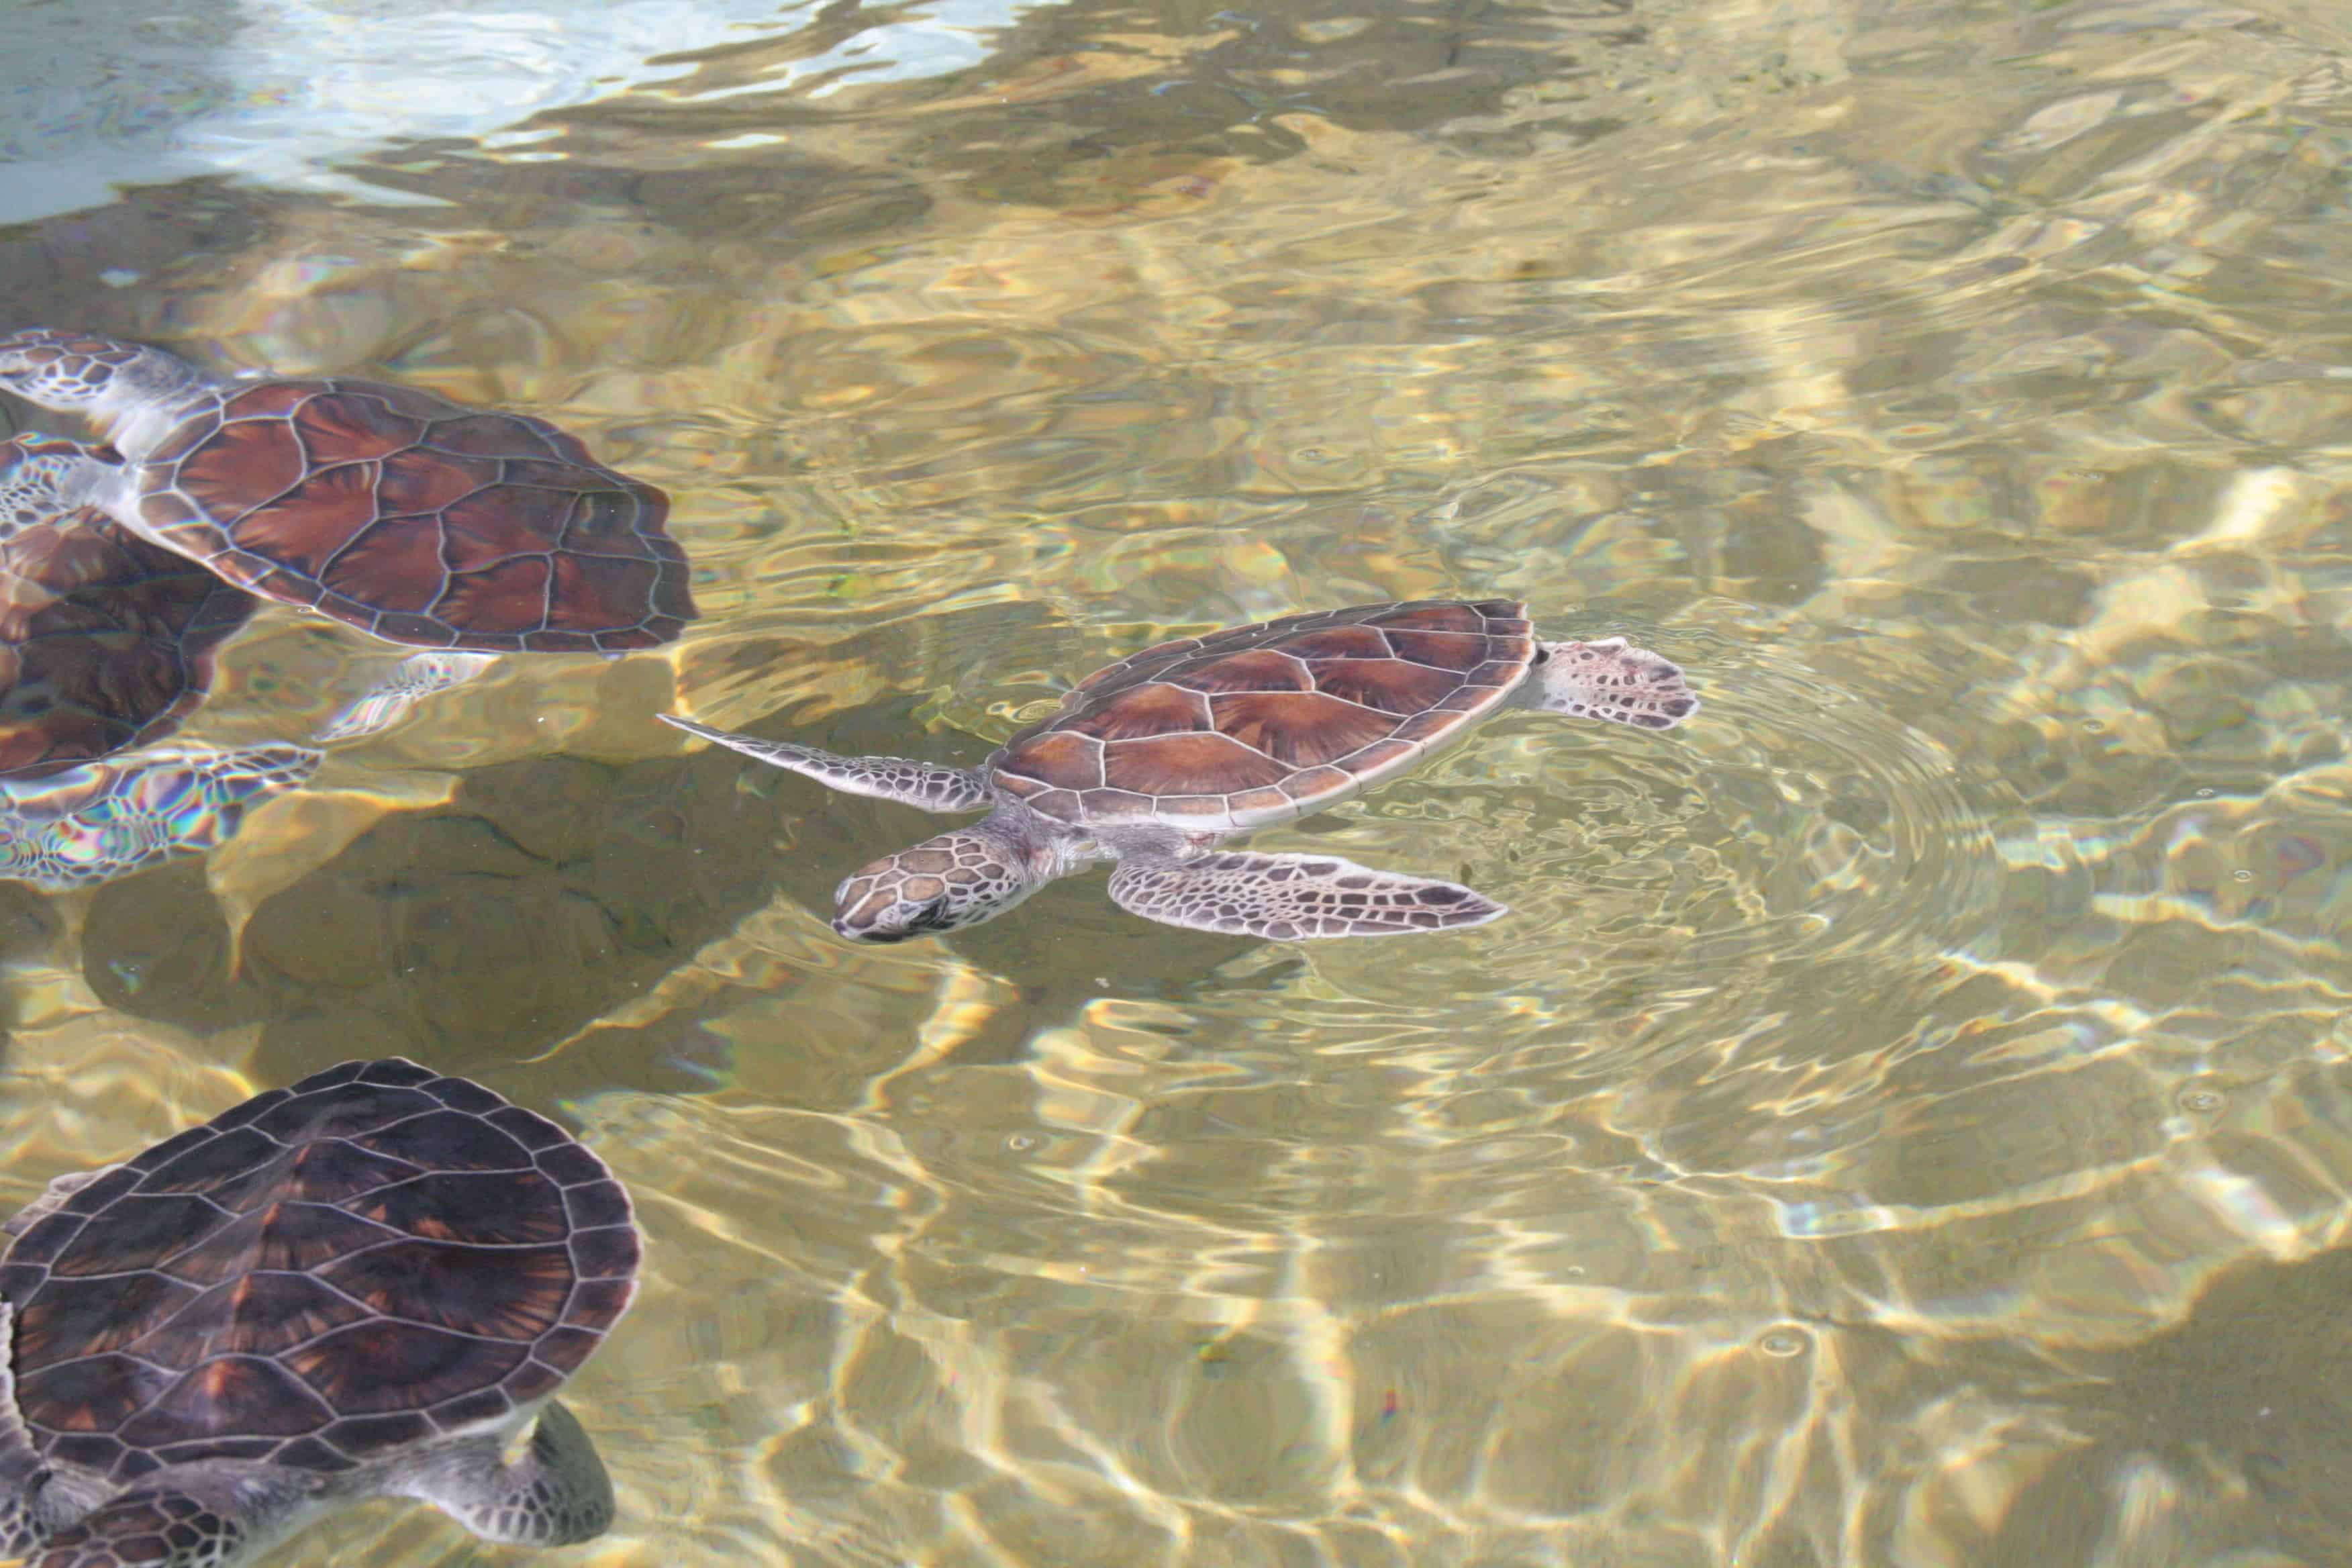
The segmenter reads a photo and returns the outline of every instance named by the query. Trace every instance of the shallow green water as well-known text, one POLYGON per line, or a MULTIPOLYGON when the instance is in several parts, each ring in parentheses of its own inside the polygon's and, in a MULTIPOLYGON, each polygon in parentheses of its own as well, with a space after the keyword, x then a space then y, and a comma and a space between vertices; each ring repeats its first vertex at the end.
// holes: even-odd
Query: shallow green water
MULTIPOLYGON (((0 886, 7 1198, 343 1057, 401 1051, 572 1119, 635 1191, 652 1243, 642 1305, 573 1387, 623 1496, 594 1563, 1382 1565, 2320 1565, 2352 1561, 2352 21, 2317 0, 1304 6, 619 5, 602 12, 247 0, 184 24, 127 0, 21 5, 0 83, 0 319, 122 331, 227 366, 376 374, 545 414, 671 491, 705 619, 662 654, 510 661, 329 762, 213 854, 67 896, 0 886), (1514 908, 1498 924, 1433 940, 1263 945, 1144 926, 1079 878, 949 942, 853 951, 822 920, 841 874, 932 825, 693 744, 653 721, 665 707, 827 747, 972 762, 1081 674, 1164 635, 1371 597, 1525 596, 1549 636, 1623 631, 1684 663, 1707 707, 1664 737, 1507 716, 1402 782, 1256 842, 1465 879, 1514 908)), ((299 740, 394 657, 336 626, 269 611, 229 647, 198 741, 299 740)), ((306 1535, 283 1561, 393 1565, 486 1555, 436 1515, 383 1507, 306 1535)))

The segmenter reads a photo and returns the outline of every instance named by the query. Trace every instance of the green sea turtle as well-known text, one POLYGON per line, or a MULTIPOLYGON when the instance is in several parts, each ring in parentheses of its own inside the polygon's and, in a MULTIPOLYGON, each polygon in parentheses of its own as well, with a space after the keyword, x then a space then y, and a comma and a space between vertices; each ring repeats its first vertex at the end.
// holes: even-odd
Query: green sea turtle
POLYGON ((550 1546, 599 1534, 614 1510, 610 1483, 588 1436, 551 1394, 593 1352, 630 1304, 641 1247, 627 1194, 595 1155, 552 1123, 471 1082, 393 1058, 344 1064, 263 1094, 118 1165, 59 1178, 5 1227, 11 1237, 0 1272, 0 1548, 42 1568, 230 1568, 330 1510, 373 1496, 420 1498, 490 1541, 550 1546))
POLYGON ((213 679, 215 650, 248 619, 257 601, 181 555, 156 546, 89 508, 64 511, 47 503, 58 473, 87 460, 79 445, 42 436, 0 441, 0 780, 35 779, 163 738, 202 702, 213 679))
POLYGON ((0 387, 43 407, 87 416, 110 444, 59 468, 46 504, 64 512, 91 504, 130 530, 264 597, 319 611, 396 644, 477 651, 620 651, 667 643, 694 616, 686 555, 663 529, 668 502, 662 491, 596 463, 577 439, 535 417, 467 408, 426 392, 344 377, 217 379, 164 351, 98 336, 36 329, 0 337, 0 387))
POLYGON ((1507 910, 1461 884, 1379 871, 1328 855, 1270 855, 1216 848, 1223 837, 1310 815, 1407 767, 1507 704, 1662 731, 1698 709, 1677 665, 1622 640, 1538 642, 1519 601, 1382 603, 1297 616, 1161 644, 1082 680, 1053 715, 1019 731, 974 770, 892 757, 845 757, 789 742, 757 740, 664 714, 669 723, 844 792, 887 798, 940 813, 990 812, 984 819, 865 866, 837 888, 834 930, 856 941, 892 942, 973 924, 1005 911, 1049 881, 1100 859, 1116 861, 1109 896, 1129 911, 1174 926, 1281 939, 1392 934, 1482 924, 1507 910))
POLYGON ((360 739, 391 726, 423 698, 478 676, 500 656, 449 649, 412 652, 317 731, 309 746, 274 743, 232 748, 154 744, 185 720, 208 694, 219 647, 246 623, 257 600, 178 553, 160 548, 91 507, 59 504, 60 476, 107 456, 56 437, 24 436, 0 442, 0 880, 23 880, 49 892, 84 888, 227 841, 256 806, 311 777, 324 758, 318 746, 360 739))

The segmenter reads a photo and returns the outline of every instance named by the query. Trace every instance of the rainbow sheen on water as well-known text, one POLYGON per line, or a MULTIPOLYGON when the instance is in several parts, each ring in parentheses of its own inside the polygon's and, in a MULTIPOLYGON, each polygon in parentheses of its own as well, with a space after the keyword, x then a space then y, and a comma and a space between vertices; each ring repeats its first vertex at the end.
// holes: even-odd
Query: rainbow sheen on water
POLYGON ((0 784, 0 874, 49 892, 94 886, 175 858, 199 854, 228 841, 256 805, 310 779, 324 755, 312 748, 276 744, 230 750, 159 749, 67 770, 37 782, 0 784))

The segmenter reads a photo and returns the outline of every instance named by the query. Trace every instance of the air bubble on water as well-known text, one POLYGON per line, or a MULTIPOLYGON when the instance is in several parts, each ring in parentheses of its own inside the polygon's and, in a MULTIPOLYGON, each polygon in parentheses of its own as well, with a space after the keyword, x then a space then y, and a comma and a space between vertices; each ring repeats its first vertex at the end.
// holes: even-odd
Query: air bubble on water
POLYGON ((1780 1358, 1794 1357, 1807 1349, 1808 1337, 1801 1331, 1790 1327, 1769 1331, 1758 1340, 1758 1348, 1765 1354, 1780 1358))

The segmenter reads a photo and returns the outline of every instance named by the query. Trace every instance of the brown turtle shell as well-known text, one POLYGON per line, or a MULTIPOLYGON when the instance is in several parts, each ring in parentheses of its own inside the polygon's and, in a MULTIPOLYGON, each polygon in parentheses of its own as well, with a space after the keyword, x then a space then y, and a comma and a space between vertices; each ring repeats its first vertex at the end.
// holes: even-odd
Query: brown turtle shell
POLYGON ((467 408, 425 391, 344 378, 260 380, 226 384, 163 439, 139 473, 141 517, 160 540, 253 593, 327 614, 396 644, 485 651, 618 651, 669 642, 695 615, 685 553, 664 530, 668 500, 662 491, 596 463, 576 438, 534 417, 467 408))
POLYGON ((1499 600, 1388 603, 1302 615, 1158 645, 1094 674, 1070 692, 1056 713, 1013 736, 989 762, 1001 786, 1045 815, 1081 826, 1150 821, 1207 833, 1248 829, 1304 816, 1410 764, 1496 707, 1526 675, 1536 647, 1523 603, 1499 600))
MULTIPOLYGON (((26 521, 0 520, 0 774, 20 780, 39 777, 163 737, 201 704, 213 679, 215 651, 250 617, 256 600, 188 560, 137 537, 92 508, 26 521)), ((50 438, 23 436, 0 446, 37 455, 52 446, 79 457, 83 447, 50 438)))
POLYGON ((583 1363, 629 1305, 640 1248, 626 1193, 594 1155, 552 1123, 473 1083, 396 1058, 343 1064, 251 1100, 18 1216, 0 1279, 0 1293, 14 1308, 16 1396, 43 1454, 125 1481, 171 1462, 229 1456, 324 1471, 344 1469, 406 1445, 496 1422, 554 1389, 583 1363))

